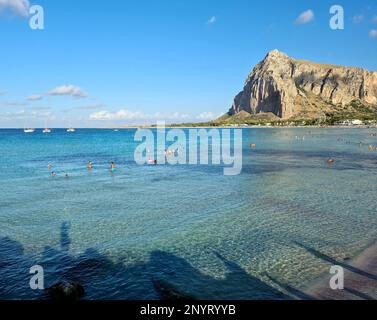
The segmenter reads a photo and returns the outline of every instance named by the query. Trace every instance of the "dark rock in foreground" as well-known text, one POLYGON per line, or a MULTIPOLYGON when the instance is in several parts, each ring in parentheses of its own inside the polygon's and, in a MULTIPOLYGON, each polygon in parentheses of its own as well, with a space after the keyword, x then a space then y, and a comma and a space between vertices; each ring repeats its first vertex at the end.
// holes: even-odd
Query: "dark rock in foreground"
POLYGON ((168 300, 172 301, 183 300, 194 300, 194 298, 179 291, 166 282, 161 280, 153 280, 153 285, 159 296, 161 300, 168 300))
POLYGON ((49 298, 55 301, 77 301, 81 299, 85 294, 85 291, 83 286, 78 283, 66 283, 60 282, 51 287, 46 290, 49 298))

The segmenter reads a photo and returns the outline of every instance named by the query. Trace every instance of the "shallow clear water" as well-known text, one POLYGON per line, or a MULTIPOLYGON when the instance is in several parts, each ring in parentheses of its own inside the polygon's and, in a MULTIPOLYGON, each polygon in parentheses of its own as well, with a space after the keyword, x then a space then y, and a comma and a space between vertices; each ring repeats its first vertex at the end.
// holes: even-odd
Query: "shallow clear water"
POLYGON ((79 130, 72 135, 60 130, 48 135, 38 133, 26 135, 20 130, 0 130, 0 299, 42 298, 42 294, 29 289, 29 268, 37 263, 44 267, 46 288, 60 281, 78 281, 85 287, 87 299, 161 299, 161 286, 198 299, 281 299, 294 297, 316 279, 328 271, 331 263, 354 256, 376 240, 377 230, 377 152, 368 151, 368 144, 377 145, 377 137, 370 136, 372 129, 243 129, 243 170, 239 176, 223 176, 223 166, 162 165, 154 166, 137 166, 132 158, 137 144, 133 141, 135 130, 79 130), (117 170, 113 176, 108 169, 110 161, 117 162, 117 170), (58 177, 50 177, 47 165, 50 161, 58 177), (90 159, 94 164, 93 172, 89 175, 86 165, 90 159), (325 162, 330 156, 336 160, 332 167, 325 162), (250 149, 250 143, 257 143, 257 149, 250 149))

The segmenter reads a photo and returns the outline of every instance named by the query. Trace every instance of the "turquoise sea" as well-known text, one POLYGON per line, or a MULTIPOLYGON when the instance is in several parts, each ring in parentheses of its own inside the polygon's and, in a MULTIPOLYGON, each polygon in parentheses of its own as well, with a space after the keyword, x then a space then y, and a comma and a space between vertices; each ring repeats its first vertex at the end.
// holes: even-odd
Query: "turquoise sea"
POLYGON ((327 274, 332 262, 349 260, 377 240, 377 152, 368 150, 368 145, 377 145, 376 129, 255 128, 243 130, 243 170, 239 176, 223 176, 223 166, 201 165, 175 165, 139 166, 134 161, 134 151, 137 144, 133 139, 136 130, 104 130, 80 129, 71 135, 60 129, 46 135, 39 132, 27 135, 21 130, 0 130, 0 299, 44 299, 44 292, 31 290, 29 270, 32 265, 40 265, 44 268, 46 288, 60 281, 77 281, 85 287, 86 299, 163 299, 163 288, 198 299, 272 299, 305 298, 303 291, 317 279, 327 274), (112 160, 118 165, 113 175, 108 168, 112 160), (52 164, 57 176, 51 178, 48 163, 52 164), (86 168, 89 160, 93 161, 92 174, 86 168), (329 157, 336 159, 333 165, 326 163, 329 157), (255 149, 250 148, 251 143, 257 144, 255 149))

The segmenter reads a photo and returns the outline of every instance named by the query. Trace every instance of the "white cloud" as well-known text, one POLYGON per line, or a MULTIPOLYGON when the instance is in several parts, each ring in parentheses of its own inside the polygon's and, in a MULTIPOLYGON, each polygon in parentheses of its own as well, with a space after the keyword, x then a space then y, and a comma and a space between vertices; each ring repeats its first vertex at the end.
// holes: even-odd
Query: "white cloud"
POLYGON ((144 116, 142 113, 138 112, 134 112, 124 109, 123 109, 116 112, 105 111, 101 111, 94 113, 92 113, 89 117, 90 120, 138 120, 143 118, 144 116))
POLYGON ((223 115, 224 113, 218 114, 211 112, 203 112, 195 116, 189 114, 177 112, 167 114, 158 112, 151 114, 144 113, 139 111, 134 112, 126 109, 122 109, 114 112, 104 110, 90 114, 89 117, 90 120, 99 121, 118 121, 122 120, 137 121, 147 121, 151 122, 160 121, 164 121, 168 122, 175 121, 189 121, 193 120, 202 121, 207 121, 216 119, 223 115))
POLYGON ((21 16, 26 17, 29 15, 30 2, 27 0, 0 0, 0 12, 7 9, 11 10, 14 14, 21 16))
POLYGON ((32 101, 37 101, 43 99, 43 96, 41 95, 33 95, 29 97, 28 96, 27 100, 32 101))
POLYGON ((352 21, 354 24, 358 24, 362 22, 363 22, 364 18, 364 15, 360 14, 358 15, 354 15, 356 16, 352 17, 352 21))
POLYGON ((162 120, 160 121, 167 120, 165 121, 172 120, 182 120, 190 118, 189 114, 185 114, 177 112, 169 114, 164 114, 159 112, 152 114, 146 114, 142 112, 136 111, 136 112, 125 109, 120 110, 115 112, 107 111, 106 110, 97 112, 90 114, 89 119, 97 121, 108 121, 113 120, 111 121, 124 120, 130 120, 147 121, 145 120, 153 121, 162 120))
POLYGON ((3 120, 7 120, 22 119, 26 118, 28 116, 27 112, 23 110, 24 111, 12 112, 8 112, 0 113, 0 118, 3 120))
POLYGON ((314 20, 314 12, 310 9, 300 14, 298 18, 295 20, 295 24, 299 25, 308 23, 314 20))
POLYGON ((103 107, 103 104, 89 104, 87 105, 83 105, 78 107, 78 109, 85 110, 93 110, 98 109, 103 107))
POLYGON ((62 85, 51 90, 48 94, 52 96, 56 96, 69 95, 75 98, 83 98, 87 96, 87 95, 80 87, 72 85, 62 85))
POLYGON ((377 39, 377 30, 375 29, 374 29, 369 32, 369 36, 374 39, 377 39))
POLYGON ((372 20, 372 23, 377 23, 377 15, 375 15, 372 20))
POLYGON ((207 23, 209 24, 213 24, 217 22, 217 20, 216 16, 212 16, 208 21, 207 23))
POLYGON ((12 101, 7 101, 3 102, 0 102, 1 107, 2 106, 11 107, 17 107, 26 106, 27 104, 26 102, 12 101))
POLYGON ((190 118, 190 115, 188 114, 176 112, 171 114, 165 114, 158 112, 152 115, 148 115, 148 118, 154 120, 162 120, 160 121, 169 120, 184 120, 190 118))
POLYGON ((40 112, 21 110, 23 111, 0 113, 0 118, 3 120, 9 121, 13 120, 17 120, 28 119, 26 120, 35 119, 41 119, 41 118, 45 119, 49 119, 51 120, 55 118, 54 114, 50 112, 40 112))
POLYGON ((32 106, 31 109, 36 110, 41 110, 39 111, 46 110, 51 110, 51 107, 49 106, 32 106))
POLYGON ((71 96, 74 98, 78 99, 82 98, 87 97, 87 93, 83 91, 80 87, 72 85, 62 85, 57 87, 56 87, 45 94, 35 94, 27 98, 27 100, 32 101, 37 101, 41 100, 46 96, 71 96))
POLYGON ((216 114, 215 114, 212 112, 205 112, 198 114, 196 117, 196 119, 201 120, 213 120, 218 118, 220 116, 216 114))

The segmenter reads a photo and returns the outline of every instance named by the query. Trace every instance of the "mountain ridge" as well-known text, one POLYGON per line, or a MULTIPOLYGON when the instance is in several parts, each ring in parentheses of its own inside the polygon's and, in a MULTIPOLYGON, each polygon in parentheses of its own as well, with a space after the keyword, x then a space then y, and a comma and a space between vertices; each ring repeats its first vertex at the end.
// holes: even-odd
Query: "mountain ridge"
POLYGON ((362 68, 320 63, 292 58, 278 50, 271 50, 261 62, 256 65, 246 79, 243 90, 236 95, 232 106, 228 112, 229 117, 244 111, 253 116, 271 114, 282 120, 295 119, 314 119, 324 115, 334 115, 338 117, 356 115, 360 113, 367 115, 377 114, 377 73, 362 68))

